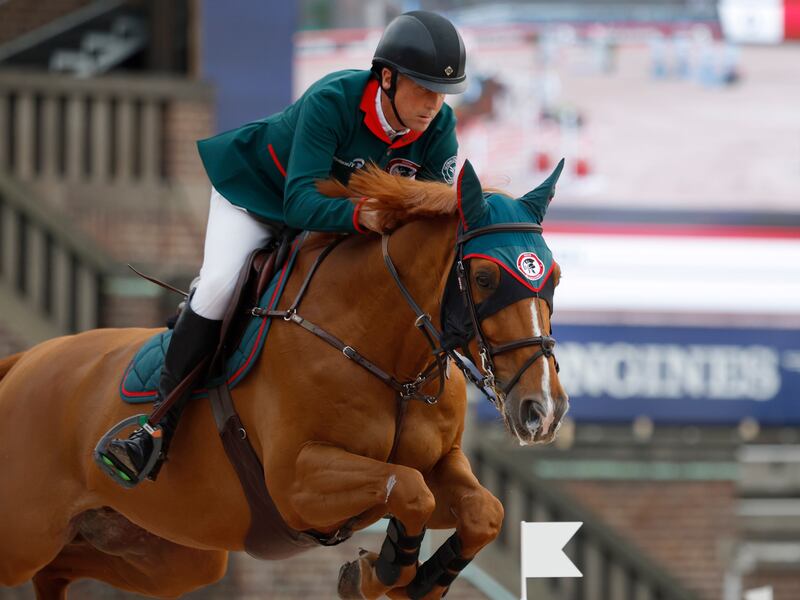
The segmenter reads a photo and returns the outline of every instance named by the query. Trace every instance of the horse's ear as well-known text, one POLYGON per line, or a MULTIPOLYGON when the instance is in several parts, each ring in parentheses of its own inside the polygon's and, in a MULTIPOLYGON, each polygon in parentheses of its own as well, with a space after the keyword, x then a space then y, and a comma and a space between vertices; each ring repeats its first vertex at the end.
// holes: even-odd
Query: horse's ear
POLYGON ((457 183, 457 192, 459 209, 464 223, 464 229, 477 225, 482 219, 486 212, 488 205, 484 197, 480 182, 473 168, 468 160, 466 160, 458 176, 457 183))
POLYGON ((535 218, 538 223, 542 222, 550 202, 554 196, 556 185, 564 166, 564 159, 562 158, 554 170, 545 181, 541 183, 538 187, 522 196, 519 200, 524 203, 535 218))

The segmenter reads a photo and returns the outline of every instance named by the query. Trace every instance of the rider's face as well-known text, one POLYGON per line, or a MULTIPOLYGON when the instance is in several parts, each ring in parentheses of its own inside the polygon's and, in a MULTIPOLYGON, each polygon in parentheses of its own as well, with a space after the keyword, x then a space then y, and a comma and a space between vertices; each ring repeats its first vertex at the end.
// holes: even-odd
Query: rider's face
MULTIPOLYGON (((441 108, 444 101, 444 94, 433 92, 419 85, 412 80, 400 74, 398 78, 395 99, 395 105, 402 121, 410 128, 415 131, 425 131, 441 108)), ((382 85, 384 90, 389 88, 391 81, 391 73, 389 69, 384 68, 382 74, 382 85)), ((401 129, 400 123, 395 123, 396 119, 390 107, 384 113, 388 121, 396 129, 401 129)), ((388 97, 383 105, 388 106, 388 97)))

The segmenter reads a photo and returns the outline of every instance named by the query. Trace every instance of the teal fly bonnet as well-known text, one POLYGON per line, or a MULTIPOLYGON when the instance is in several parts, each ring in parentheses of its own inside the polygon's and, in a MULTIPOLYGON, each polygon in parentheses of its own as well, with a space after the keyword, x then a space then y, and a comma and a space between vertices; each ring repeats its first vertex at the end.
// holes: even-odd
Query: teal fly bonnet
MULTIPOLYGON (((545 181, 533 190, 517 199, 498 193, 484 193, 472 167, 467 160, 459 175, 457 188, 460 223, 459 236, 467 236, 462 249, 464 263, 473 258, 483 258, 500 266, 501 280, 496 291, 485 301, 475 306, 479 321, 526 297, 541 297, 547 301, 552 311, 554 284, 552 277, 555 260, 540 231, 522 230, 490 230, 469 239, 470 232, 503 224, 540 224, 555 193, 555 187, 564 166, 563 158, 545 181)), ((474 334, 460 299, 455 276, 451 276, 446 289, 442 310, 442 320, 449 345, 459 345, 474 334)))
MULTIPOLYGON (((516 200, 499 193, 484 194, 471 165, 467 162, 461 172, 458 182, 459 207, 461 211, 461 231, 466 234, 472 229, 503 223, 532 223, 541 224, 549 204, 555 193, 555 188, 564 164, 563 158, 553 172, 541 185, 516 200)), ((464 249, 464 260, 474 257, 484 258, 497 264, 524 286, 535 292, 542 290, 551 275, 555 262, 551 252, 540 233, 525 231, 503 231, 479 236, 466 242, 464 249)))

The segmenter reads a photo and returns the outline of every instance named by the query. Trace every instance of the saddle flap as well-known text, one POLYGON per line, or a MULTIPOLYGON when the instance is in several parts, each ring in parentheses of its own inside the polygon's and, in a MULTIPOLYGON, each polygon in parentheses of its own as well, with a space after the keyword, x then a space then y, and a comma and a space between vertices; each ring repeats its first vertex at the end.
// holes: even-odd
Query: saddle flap
MULTIPOLYGON (((234 297, 226 313, 220 343, 215 354, 215 368, 211 371, 202 385, 192 392, 193 397, 207 396, 209 386, 218 385, 226 380, 232 388, 247 375, 263 348, 271 320, 260 316, 253 316, 250 311, 256 306, 273 308, 280 299, 301 245, 300 241, 292 246, 293 239, 287 238, 282 241, 272 260, 268 249, 262 249, 251 254, 240 273, 234 297)), ((158 332, 145 342, 131 361, 122 378, 119 389, 121 398, 128 403, 152 402, 156 397, 158 379, 172 332, 171 328, 158 332)))
POLYGON ((275 271, 275 252, 267 248, 261 248, 253 251, 241 269, 233 295, 224 315, 222 324, 219 344, 212 361, 212 369, 216 369, 220 361, 227 359, 231 351, 237 347, 251 318, 250 310, 258 304, 259 299, 258 290, 261 286, 263 279, 270 281, 275 271))

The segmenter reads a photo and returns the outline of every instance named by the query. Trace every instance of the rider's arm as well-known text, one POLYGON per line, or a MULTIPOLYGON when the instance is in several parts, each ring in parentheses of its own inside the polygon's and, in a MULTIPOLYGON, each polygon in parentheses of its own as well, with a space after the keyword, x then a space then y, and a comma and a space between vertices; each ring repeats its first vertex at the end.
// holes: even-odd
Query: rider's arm
POLYGON ((354 223, 354 205, 346 198, 332 198, 319 193, 315 185, 316 180, 330 178, 332 159, 340 142, 340 137, 345 130, 344 117, 347 113, 345 107, 338 105, 335 97, 318 92, 305 98, 297 120, 290 156, 286 171, 284 206, 284 220, 290 227, 304 230, 338 232, 353 232, 357 230, 354 223))
POLYGON ((443 108, 436 122, 431 125, 436 127, 435 134, 426 152, 424 161, 416 178, 431 181, 441 181, 449 184, 453 184, 458 144, 455 131, 456 119, 449 107, 443 108))

